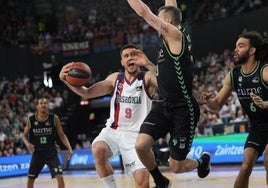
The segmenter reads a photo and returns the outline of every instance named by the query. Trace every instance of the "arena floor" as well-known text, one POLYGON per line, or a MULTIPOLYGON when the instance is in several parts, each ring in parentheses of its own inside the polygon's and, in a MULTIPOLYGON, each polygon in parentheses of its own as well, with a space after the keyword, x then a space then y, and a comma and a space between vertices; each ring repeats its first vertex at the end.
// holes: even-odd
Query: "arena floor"
MULTIPOLYGON (((239 166, 233 166, 228 165, 224 166, 212 166, 212 170, 208 177, 201 179, 197 177, 196 171, 191 172, 182 174, 175 174, 171 172, 165 168, 163 168, 164 173, 168 178, 172 180, 172 188, 232 188, 235 178, 239 170, 239 166)), ((87 188, 91 187, 96 188, 103 188, 103 184, 98 178, 96 171, 83 170, 79 171, 64 171, 64 177, 66 185, 66 188, 87 188)), ((255 167, 252 173, 250 180, 250 184, 249 188, 262 188, 267 187, 265 183, 265 172, 264 167, 260 165, 255 167)), ((17 177, 6 178, 0 179, 0 188, 21 188, 26 187, 27 176, 21 176, 17 177)), ((115 170, 115 177, 119 188, 135 188, 133 180, 128 175, 123 174, 121 170, 115 170)), ((55 179, 51 180, 50 178, 50 174, 46 173, 40 175, 36 182, 35 187, 40 188, 56 188, 57 184, 55 179)), ((154 185, 152 179, 151 181, 151 187, 155 186, 154 185)))

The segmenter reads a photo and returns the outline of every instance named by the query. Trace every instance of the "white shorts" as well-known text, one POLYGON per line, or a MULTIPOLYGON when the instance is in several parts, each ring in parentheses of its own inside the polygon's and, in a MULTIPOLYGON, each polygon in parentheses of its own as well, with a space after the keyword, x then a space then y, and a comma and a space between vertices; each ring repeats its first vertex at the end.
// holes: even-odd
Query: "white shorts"
POLYGON ((112 152, 113 156, 121 154, 124 167, 126 173, 130 175, 132 175, 136 169, 145 169, 144 165, 142 163, 139 159, 136 152, 135 148, 135 144, 138 133, 134 132, 128 132, 120 131, 112 129, 109 127, 105 127, 94 140, 92 144, 93 144, 98 141, 105 141, 109 146, 112 152))

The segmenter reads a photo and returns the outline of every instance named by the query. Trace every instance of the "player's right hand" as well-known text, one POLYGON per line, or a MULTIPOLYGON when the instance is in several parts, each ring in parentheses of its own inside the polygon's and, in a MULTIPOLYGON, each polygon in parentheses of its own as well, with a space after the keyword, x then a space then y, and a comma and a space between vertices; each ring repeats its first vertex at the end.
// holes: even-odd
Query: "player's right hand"
POLYGON ((209 100, 213 94, 214 93, 208 92, 202 92, 200 99, 202 103, 203 101, 204 104, 208 104, 209 100))
POLYGON ((33 152, 35 151, 35 146, 33 144, 29 143, 27 146, 28 151, 32 153, 33 152))
POLYGON ((68 63, 62 67, 61 72, 60 70, 59 76, 60 80, 65 81, 66 81, 65 76, 68 75, 68 70, 69 72, 70 68, 74 63, 75 62, 72 62, 68 63))

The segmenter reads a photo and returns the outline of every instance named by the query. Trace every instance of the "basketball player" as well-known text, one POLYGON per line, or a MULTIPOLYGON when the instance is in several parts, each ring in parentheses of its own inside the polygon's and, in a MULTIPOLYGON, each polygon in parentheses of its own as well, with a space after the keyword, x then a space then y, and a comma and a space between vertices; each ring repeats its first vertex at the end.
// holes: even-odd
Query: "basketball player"
POLYGON ((28 174, 27 188, 33 188, 35 180, 38 176, 45 164, 49 167, 52 178, 56 178, 58 183, 58 188, 64 188, 65 186, 64 180, 62 174, 62 167, 59 160, 58 156, 56 140, 57 142, 57 135, 68 150, 68 158, 70 158, 72 154, 72 149, 67 138, 62 129, 60 120, 58 116, 54 114, 48 112, 48 100, 42 97, 38 98, 36 107, 37 111, 34 115, 30 116, 25 127, 23 135, 23 140, 29 152, 33 152, 28 174))
POLYGON ((176 0, 165 0, 165 6, 159 9, 158 16, 153 14, 149 7, 140 0, 128 0, 129 4, 136 13, 141 17, 153 28, 158 31, 160 38, 160 47, 158 51, 157 66, 157 78, 160 100, 152 105, 152 109, 142 125, 136 143, 136 149, 139 157, 151 174, 154 179, 156 186, 161 188, 170 187, 171 183, 167 178, 162 175, 157 166, 151 147, 156 140, 164 136, 169 132, 171 136, 169 143, 170 151, 170 155, 169 164, 173 172, 180 173, 191 171, 197 168, 199 178, 205 178, 210 173, 210 154, 206 153, 202 154, 201 158, 197 160, 189 158, 187 156, 191 148, 195 132, 195 128, 199 119, 200 111, 199 107, 192 93, 193 69, 194 63, 192 55, 191 39, 184 29, 181 25, 182 16, 180 10, 177 6, 176 0))
POLYGON ((135 142, 142 122, 151 108, 151 99, 156 87, 157 87, 155 75, 155 67, 135 45, 129 44, 124 46, 123 46, 120 52, 121 58, 121 63, 124 68, 124 73, 114 72, 104 80, 96 83, 89 88, 83 87, 75 87, 66 82, 65 77, 72 63, 63 66, 59 76, 62 81, 73 91, 84 98, 92 98, 105 95, 112 92, 112 96, 110 104, 110 118, 106 121, 106 126, 94 140, 92 146, 92 150, 95 161, 95 166, 99 176, 103 182, 105 188, 117 188, 113 173, 113 169, 108 159, 113 156, 121 154, 124 167, 126 172, 134 176, 135 184, 137 188, 149 188, 149 174, 137 156, 135 148, 135 142), (139 69, 141 65, 150 71, 144 72, 139 69), (142 58, 137 58, 138 56, 142 56, 142 58))
POLYGON ((236 47, 234 51, 234 62, 236 66, 229 72, 227 74, 224 80, 223 86, 217 95, 212 99, 212 92, 204 92, 201 94, 201 98, 212 111, 219 111, 234 89, 237 93, 238 98, 244 111, 248 116, 250 123, 249 133, 244 148, 244 155, 242 165, 239 173, 234 184, 234 188, 248 188, 249 182, 249 177, 258 158, 264 153, 264 164, 266 171, 266 183, 268 187, 268 172, 267 174, 268 166, 268 118, 268 71, 268 42, 264 40, 260 34, 254 31, 249 31, 251 32, 242 33, 236 42, 236 47))

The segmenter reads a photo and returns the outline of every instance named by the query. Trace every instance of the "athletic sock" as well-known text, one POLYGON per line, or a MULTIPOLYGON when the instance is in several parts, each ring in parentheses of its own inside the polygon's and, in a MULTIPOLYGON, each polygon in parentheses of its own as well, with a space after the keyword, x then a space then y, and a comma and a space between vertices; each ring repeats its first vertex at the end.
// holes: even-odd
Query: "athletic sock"
POLYGON ((165 180, 164 177, 157 166, 151 171, 149 171, 153 178, 156 184, 160 184, 164 183, 165 180))
POLYGON ((117 186, 113 175, 112 175, 102 178, 101 179, 105 186, 105 188, 117 188, 117 186))

